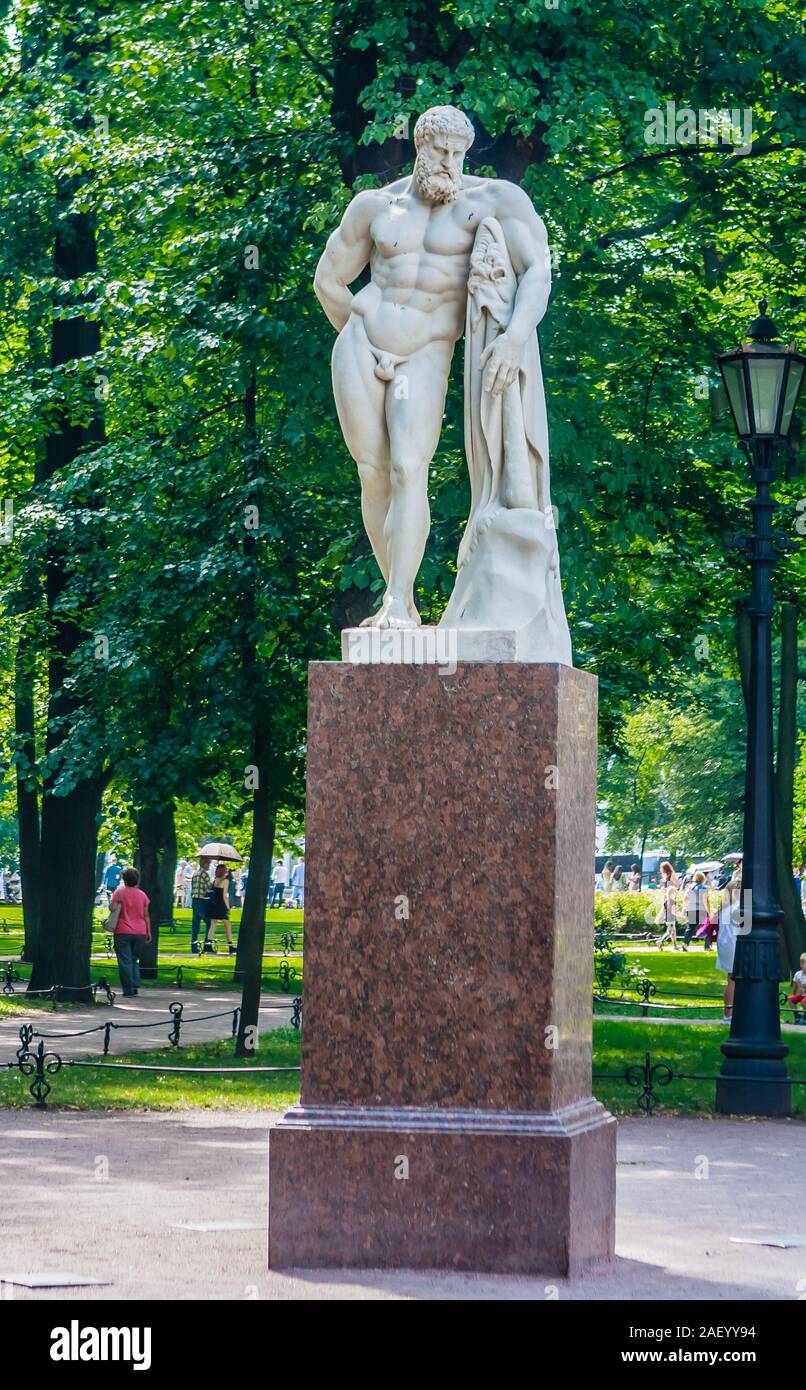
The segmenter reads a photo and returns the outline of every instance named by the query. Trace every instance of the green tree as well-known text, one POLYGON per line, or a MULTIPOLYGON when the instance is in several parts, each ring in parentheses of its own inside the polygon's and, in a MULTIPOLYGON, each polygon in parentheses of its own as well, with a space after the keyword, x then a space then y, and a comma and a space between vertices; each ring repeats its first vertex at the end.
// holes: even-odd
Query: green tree
MULTIPOLYGON (((656 813, 681 845, 729 836, 741 730, 733 614, 746 586, 745 561, 724 550, 725 535, 743 525, 747 481, 720 404, 711 354, 738 338, 763 286, 788 335, 804 337, 804 243, 794 234, 804 187, 803 32, 795 0, 687 0, 662 14, 646 0, 547 7, 542 0, 414 0, 402 11, 376 0, 263 0, 256 8, 219 0, 118 0, 115 5, 15 0, 3 33, 0 73, 4 120, 0 136, 0 480, 15 509, 15 543, 0 547, 5 615, 33 638, 34 735, 24 650, 16 733, 10 699, 3 745, 21 773, 23 839, 35 847, 32 795, 42 795, 44 836, 74 862, 78 828, 101 814, 97 793, 129 809, 163 869, 175 854, 171 830, 202 808, 251 846, 255 872, 245 925, 253 993, 262 927, 262 882, 278 812, 302 806, 306 661, 338 654, 337 628, 369 611, 378 579, 360 521, 355 475, 336 422, 327 367, 333 339, 310 288, 321 246, 356 187, 391 180, 412 168, 411 122, 427 104, 449 100, 468 110, 477 132, 468 168, 523 182, 547 222, 555 263, 553 300, 541 329, 564 584, 577 663, 600 677, 601 738, 614 780, 624 773, 625 722, 660 703, 692 725, 709 755, 662 778, 656 813), (749 151, 729 143, 648 145, 646 113, 670 103, 752 110, 755 136, 749 151), (80 332, 90 354, 51 361, 51 339, 80 332), (53 270, 53 245, 75 232, 73 278, 53 270), (78 788, 93 789, 80 816, 67 814, 78 788), (50 710, 39 708, 50 656, 50 710), (63 466, 44 467, 57 439, 63 466)), ((440 616, 468 504, 458 355, 433 475, 433 528, 417 594, 425 618, 440 616)), ((45 850, 50 867, 40 937, 73 941, 75 979, 86 979, 91 876, 83 870, 69 932, 54 909, 54 883, 68 866, 45 850)), ((806 557, 790 554, 779 565, 779 593, 799 601, 806 557)), ((803 481, 790 468, 780 483, 783 526, 793 524, 803 481)), ((6 646, 6 688, 12 692, 13 643, 6 646)))

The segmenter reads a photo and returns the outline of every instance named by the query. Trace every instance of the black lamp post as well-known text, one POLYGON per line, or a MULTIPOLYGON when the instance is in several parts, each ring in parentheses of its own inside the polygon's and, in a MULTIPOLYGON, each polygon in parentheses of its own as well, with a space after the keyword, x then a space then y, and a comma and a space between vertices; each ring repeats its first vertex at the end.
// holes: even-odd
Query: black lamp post
POLYGON ((736 429, 754 478, 755 495, 749 502, 753 519, 752 532, 743 542, 751 557, 752 581, 750 605, 751 633, 742 882, 744 921, 737 935, 734 969, 735 995, 729 1039, 722 1044, 723 1062, 716 1090, 716 1110, 724 1114, 783 1115, 790 1111, 790 1087, 785 1059, 788 1049, 781 1039, 779 997, 781 977, 780 924, 783 916, 778 899, 773 791, 773 733, 771 633, 774 605, 771 578, 776 549, 771 517, 776 504, 769 494, 776 457, 787 438, 806 366, 806 357, 783 345, 762 299, 759 316, 749 330, 749 340, 738 349, 718 358, 736 429))

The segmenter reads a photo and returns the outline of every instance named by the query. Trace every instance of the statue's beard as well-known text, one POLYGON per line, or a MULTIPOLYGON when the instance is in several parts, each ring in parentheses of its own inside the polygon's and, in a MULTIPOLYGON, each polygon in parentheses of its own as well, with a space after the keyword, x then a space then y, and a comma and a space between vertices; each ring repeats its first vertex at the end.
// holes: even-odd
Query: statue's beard
POLYGON ((431 162, 424 149, 417 154, 414 166, 413 174, 416 190, 423 199, 430 203, 449 203, 455 200, 461 186, 461 175, 439 169, 436 163, 431 162))

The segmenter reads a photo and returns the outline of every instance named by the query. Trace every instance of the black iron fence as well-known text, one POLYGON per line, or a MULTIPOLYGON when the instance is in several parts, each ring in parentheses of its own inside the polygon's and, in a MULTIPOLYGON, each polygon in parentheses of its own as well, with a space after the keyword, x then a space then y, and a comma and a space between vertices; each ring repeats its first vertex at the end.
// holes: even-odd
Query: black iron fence
MULTIPOLYGON (((44 1109, 52 1089, 49 1077, 53 1077, 64 1068, 87 1068, 109 1072, 145 1072, 163 1075, 180 1074, 211 1076, 227 1075, 250 1076, 299 1072, 300 1064, 265 1066, 182 1066, 166 1064, 107 1063, 86 1059, 64 1058, 57 1052, 46 1049, 45 1036, 41 1036, 36 1048, 31 1048, 32 1036, 28 1027, 20 1028, 21 1044, 14 1060, 1 1064, 8 1068, 14 1068, 31 1081, 28 1088, 36 1108, 44 1109)), ((650 1052, 645 1052, 643 1060, 627 1064, 619 1071, 593 1071, 593 1080, 622 1084, 637 1092, 635 1103, 637 1111, 650 1118, 661 1103, 661 1092, 676 1082, 689 1081, 716 1084, 717 1074, 691 1073, 677 1069, 667 1061, 655 1059, 650 1052)), ((757 1084, 806 1086, 806 1078, 789 1077, 785 1082, 773 1079, 757 1084)))
MULTIPOLYGON (((191 1028, 200 1023, 222 1018, 231 1019, 230 1036, 237 1036, 240 1014, 240 1007, 208 1014, 186 1016, 184 1002, 174 1000, 168 1007, 168 1018, 160 1018, 155 1011, 153 1017, 144 1022, 116 1022, 111 1020, 83 1029, 61 1032, 43 1032, 30 1023, 23 1024, 19 1032, 20 1040, 27 1046, 35 1038, 51 1041, 84 1037, 102 1033, 102 1051, 104 1056, 109 1055, 113 1033, 134 1030, 168 1028, 167 1040, 173 1048, 179 1046, 182 1029, 191 1028)), ((298 996, 293 1000, 290 1026, 298 1030, 301 1024, 302 998, 298 996)), ((262 1012, 287 1010, 288 1004, 261 1004, 262 1012)))
MULTIPOLYGON (((715 1074, 691 1073, 677 1070, 668 1062, 654 1059, 650 1052, 645 1052, 643 1062, 629 1063, 620 1071, 593 1071, 593 1081, 607 1081, 624 1084, 639 1091, 635 1102, 638 1110, 650 1117, 661 1101, 659 1091, 677 1081, 690 1081, 714 1083, 720 1078, 715 1074)), ((806 1078, 793 1077, 761 1079, 757 1077, 737 1077, 730 1080, 751 1080, 756 1084, 806 1086, 806 1078)))
POLYGON ((19 1050, 15 1061, 10 1061, 3 1064, 8 1068, 16 1067, 23 1076, 32 1078, 28 1088, 36 1108, 45 1109, 52 1086, 48 1078, 54 1076, 64 1068, 86 1068, 111 1072, 146 1072, 164 1075, 177 1074, 200 1075, 234 1075, 251 1077, 282 1072, 299 1072, 299 1065, 273 1066, 177 1066, 160 1064, 110 1063, 95 1062, 91 1059, 78 1059, 64 1058, 54 1051, 45 1051, 45 1042, 41 1039, 34 1051, 23 1045, 19 1050))
MULTIPOLYGON (((50 1000, 54 1009, 58 1002, 75 1002, 75 998, 91 994, 95 1003, 99 992, 106 994, 106 1002, 110 1005, 114 1004, 116 996, 106 977, 102 976, 96 981, 89 981, 81 986, 74 986, 55 984, 47 989, 25 991, 25 998, 39 998, 45 1000, 50 1000)), ((16 995, 15 984, 27 984, 27 979, 19 974, 13 961, 2 962, 2 993, 6 996, 16 995)))
MULTIPOLYGON (((102 976, 96 981, 91 980, 81 986, 71 986, 55 984, 46 989, 32 990, 26 988, 22 991, 26 998, 38 998, 51 1003, 54 1010, 59 1002, 79 1002, 91 995, 95 1003, 99 992, 105 993, 107 1004, 114 1004, 116 995, 106 977, 102 976)), ((301 985, 301 969, 287 958, 289 952, 297 952, 292 934, 286 933, 288 941, 283 948, 283 958, 278 962, 275 975, 268 970, 264 972, 264 979, 276 979, 284 992, 291 993, 301 985)), ((8 960, 0 962, 0 992, 7 997, 17 995, 16 985, 27 986, 29 977, 21 975, 17 967, 18 962, 8 960)), ((217 984, 214 980, 197 981, 185 978, 185 967, 181 964, 167 969, 169 974, 173 972, 171 979, 162 981, 158 978, 152 981, 152 985, 181 989, 190 987, 208 990, 217 984)))
MULTIPOLYGON (((0 1064, 6 1068, 16 1068, 23 1076, 32 1078, 28 1089, 37 1108, 44 1109, 52 1087, 47 1078, 55 1075, 65 1067, 158 1073, 164 1075, 179 1073, 198 1075, 262 1075, 279 1072, 299 1072, 299 1064, 283 1066, 182 1066, 148 1063, 96 1062, 89 1058, 64 1058, 57 1052, 46 1048, 46 1042, 103 1033, 103 1057, 109 1054, 112 1031, 165 1026, 169 1028, 168 1040, 172 1047, 179 1048, 182 1029, 218 1018, 231 1017, 230 1037, 237 1037, 241 1008, 205 1015, 184 1016, 184 1003, 175 1000, 169 1007, 169 1018, 140 1024, 105 1022, 92 1028, 63 1033, 42 1032, 27 1022, 19 1028, 20 1045, 13 1060, 0 1064), (32 1047, 35 1038, 40 1040, 32 1047)), ((293 1001, 290 1025, 297 1030, 301 1029, 302 998, 298 995, 293 1001)), ((286 1005, 261 1005, 262 1010, 287 1009, 286 1005)))
MULTIPOLYGON (((724 1010, 724 998, 722 994, 666 988, 659 986, 647 976, 619 988, 619 993, 593 992, 594 1012, 597 1006, 616 1007, 639 1009, 642 1017, 650 1017, 650 1009, 660 1013, 669 1012, 680 1014, 690 1013, 700 1015, 710 1012, 717 1012, 721 1015, 724 1010), (703 1001, 698 1003, 662 1002, 663 997, 678 1001, 682 1000, 703 1001)), ((779 992, 779 1009, 783 1021, 787 1021, 787 1015, 792 1014, 791 1022, 806 1025, 806 1013, 798 1007, 794 1007, 789 1003, 788 990, 783 988, 779 992)))

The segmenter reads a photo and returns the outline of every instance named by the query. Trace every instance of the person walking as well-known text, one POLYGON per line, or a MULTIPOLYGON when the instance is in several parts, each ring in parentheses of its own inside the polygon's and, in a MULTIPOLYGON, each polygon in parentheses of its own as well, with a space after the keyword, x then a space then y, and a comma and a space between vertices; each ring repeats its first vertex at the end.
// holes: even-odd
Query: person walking
POLYGON ((641 892, 642 880, 641 867, 636 863, 632 863, 628 882, 629 892, 641 892))
POLYGON ((283 858, 277 858, 272 875, 272 889, 269 904, 270 909, 276 906, 282 907, 287 882, 285 865, 283 858))
POLYGON ((174 907, 183 907, 184 878, 185 860, 180 859, 177 865, 174 878, 174 907))
POLYGON ((291 879, 293 894, 293 898, 298 908, 304 909, 305 860, 301 857, 294 866, 291 879))
POLYGON ((109 862, 103 873, 102 882, 103 887, 107 895, 107 900, 111 903, 111 898, 121 881, 123 871, 121 866, 118 862, 115 852, 111 852, 109 858, 109 862))
POLYGON ((688 887, 684 897, 683 910, 687 920, 687 924, 681 948, 687 952, 692 937, 707 920, 708 916, 708 896, 705 881, 705 875, 703 871, 696 871, 693 881, 688 887))
POLYGON ((676 933, 676 893, 677 889, 676 876, 672 867, 667 861, 661 865, 661 890, 662 898, 660 907, 656 916, 656 923, 665 925, 665 931, 657 940, 658 947, 662 950, 666 941, 671 941, 673 951, 677 950, 676 933))
POLYGON ((798 1024, 806 1023, 806 953, 800 955, 799 970, 793 974, 793 992, 787 999, 793 1010, 793 1023, 798 1024))
POLYGON ((209 925, 210 894, 212 885, 208 870, 211 862, 209 857, 200 857, 199 866, 191 881, 191 906, 192 910, 191 933, 191 953, 198 954, 201 949, 198 938, 203 926, 205 941, 209 925))
POLYGON ((739 867, 723 890, 720 900, 716 968, 727 975, 724 997, 724 1011, 723 1020, 727 1022, 731 1021, 735 986, 735 978, 733 972, 737 930, 742 924, 742 906, 741 902, 742 874, 739 867))
POLYGON ((218 863, 208 899, 209 925, 204 950, 213 953, 215 932, 219 923, 224 923, 230 955, 235 953, 236 948, 234 944, 229 914, 229 877, 227 865, 223 863, 218 863))
POLYGON ((601 878, 601 891, 606 894, 612 892, 612 884, 614 865, 612 861, 607 861, 603 868, 601 878))
POLYGON ((140 876, 136 868, 126 868, 122 873, 122 883, 113 891, 111 901, 111 915, 117 913, 113 928, 114 944, 123 996, 132 997, 138 995, 140 980, 140 962, 143 945, 152 941, 151 933, 148 896, 138 887, 140 876))
POLYGON ((187 860, 185 864, 183 872, 183 899, 182 906, 186 909, 192 909, 192 881, 196 869, 192 861, 187 860))
MULTIPOLYGON (((717 937, 719 926, 719 907, 713 910, 709 910, 709 914, 705 919, 702 925, 696 933, 696 937, 702 937, 704 942, 704 952, 710 952, 717 937)), ((719 889, 719 883, 715 886, 719 889)))

